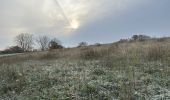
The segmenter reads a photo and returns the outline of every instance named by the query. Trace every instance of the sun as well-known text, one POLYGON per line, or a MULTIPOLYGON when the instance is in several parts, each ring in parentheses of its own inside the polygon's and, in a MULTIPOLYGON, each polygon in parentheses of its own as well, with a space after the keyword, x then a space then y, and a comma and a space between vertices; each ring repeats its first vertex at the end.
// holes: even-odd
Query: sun
POLYGON ((79 27, 79 21, 77 20, 72 20, 70 23, 71 26, 69 26, 73 29, 78 29, 79 27))

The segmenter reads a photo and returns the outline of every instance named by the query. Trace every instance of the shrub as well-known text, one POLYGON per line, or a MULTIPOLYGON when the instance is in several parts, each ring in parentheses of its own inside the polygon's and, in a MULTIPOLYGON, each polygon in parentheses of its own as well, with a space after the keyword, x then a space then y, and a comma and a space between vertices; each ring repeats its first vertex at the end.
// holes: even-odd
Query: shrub
POLYGON ((86 42, 80 42, 78 46, 79 47, 83 47, 88 46, 88 43, 86 42))
POLYGON ((4 54, 17 53, 23 53, 25 51, 23 49, 17 46, 13 46, 1 52, 4 54))
POLYGON ((49 48, 50 50, 55 49, 60 49, 64 48, 61 44, 61 42, 55 38, 51 40, 49 44, 49 48))
POLYGON ((132 37, 132 41, 133 40, 143 41, 151 38, 151 37, 144 35, 133 35, 132 37))
POLYGON ((117 42, 120 43, 124 43, 128 42, 128 39, 121 39, 117 42))
POLYGON ((101 46, 101 44, 99 43, 94 44, 97 46, 101 46))

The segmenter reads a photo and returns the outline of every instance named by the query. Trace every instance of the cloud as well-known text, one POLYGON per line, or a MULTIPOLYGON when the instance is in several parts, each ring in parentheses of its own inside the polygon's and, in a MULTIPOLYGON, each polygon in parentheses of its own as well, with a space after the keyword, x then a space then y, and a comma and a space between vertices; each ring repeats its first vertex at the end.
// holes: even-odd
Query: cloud
POLYGON ((8 28, 8 30, 19 30, 15 34, 22 32, 31 32, 36 33, 41 32, 46 33, 44 32, 50 33, 48 32, 54 33, 58 33, 58 35, 63 33, 70 32, 67 28, 73 23, 70 22, 75 22, 75 21, 82 26, 82 25, 91 21, 97 18, 101 18, 106 15, 111 13, 115 13, 118 10, 124 9, 135 1, 136 0, 99 0, 58 0, 58 4, 57 4, 56 0, 11 0, 4 0, 6 1, 2 1, 1 5, 3 5, 1 11, 1 19, 2 23, 0 25, 2 27, 8 28))
POLYGON ((107 16, 115 14, 115 16, 120 12, 129 8, 138 3, 143 2, 142 0, 89 0, 57 0, 45 0, 4 0, 0 1, 0 17, 1 15, 0 22, 0 31, 1 39, 3 35, 13 37, 21 33, 31 33, 42 34, 46 33, 47 34, 51 34, 55 35, 59 37, 67 37, 71 35, 81 28, 88 25, 88 24, 93 22, 94 21, 102 19, 107 16))

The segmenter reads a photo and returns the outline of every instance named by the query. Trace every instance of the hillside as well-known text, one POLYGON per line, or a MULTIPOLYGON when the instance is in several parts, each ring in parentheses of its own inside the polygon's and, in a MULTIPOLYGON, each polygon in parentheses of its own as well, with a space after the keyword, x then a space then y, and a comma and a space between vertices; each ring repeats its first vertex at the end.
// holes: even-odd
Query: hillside
POLYGON ((89 100, 170 100, 170 38, 154 38, 140 41, 138 40, 121 40, 121 41, 109 44, 94 45, 81 47, 69 48, 62 49, 42 52, 33 52, 7 56, 0 57, 0 81, 0 99, 9 100, 9 99, 16 100, 14 99, 21 100, 25 99, 32 100, 89 100))

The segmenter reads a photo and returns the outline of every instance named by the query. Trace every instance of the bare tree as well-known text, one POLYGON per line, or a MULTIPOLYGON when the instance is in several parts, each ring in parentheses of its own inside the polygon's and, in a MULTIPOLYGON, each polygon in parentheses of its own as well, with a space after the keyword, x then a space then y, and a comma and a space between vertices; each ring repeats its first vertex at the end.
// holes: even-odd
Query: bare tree
POLYGON ((25 51, 31 51, 33 47, 34 41, 33 35, 31 34, 26 33, 22 33, 20 34, 17 36, 16 36, 15 40, 18 46, 24 50, 25 51))
POLYGON ((37 43, 40 47, 43 52, 45 50, 48 49, 49 41, 50 43, 50 38, 49 37, 44 35, 45 36, 39 36, 36 40, 37 43))

